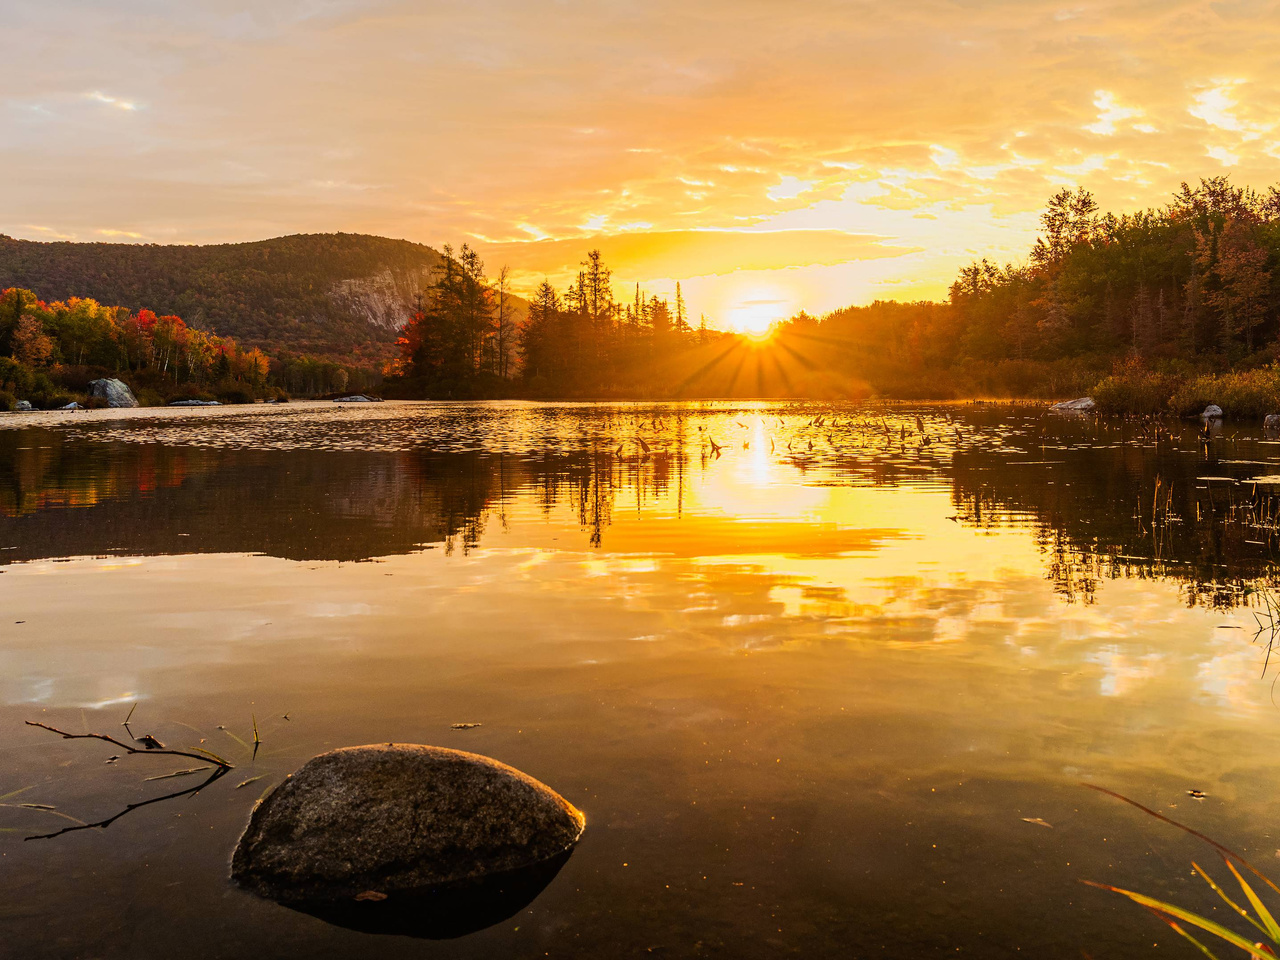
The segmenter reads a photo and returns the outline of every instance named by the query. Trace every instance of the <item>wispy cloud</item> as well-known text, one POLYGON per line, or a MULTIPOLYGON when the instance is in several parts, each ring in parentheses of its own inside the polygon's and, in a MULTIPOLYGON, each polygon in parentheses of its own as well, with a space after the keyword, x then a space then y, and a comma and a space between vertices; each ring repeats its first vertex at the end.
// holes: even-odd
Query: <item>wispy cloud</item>
POLYGON ((135 111, 139 109, 139 105, 134 102, 108 95, 100 91, 95 90, 85 95, 88 99, 100 103, 125 111, 135 111))

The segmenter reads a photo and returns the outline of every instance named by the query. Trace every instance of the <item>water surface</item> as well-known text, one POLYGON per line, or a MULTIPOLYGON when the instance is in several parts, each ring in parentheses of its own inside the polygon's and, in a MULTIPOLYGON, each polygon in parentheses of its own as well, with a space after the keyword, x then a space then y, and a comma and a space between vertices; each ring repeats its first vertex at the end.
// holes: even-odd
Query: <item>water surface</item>
POLYGON ((1158 436, 1149 425, 1049 417, 1042 408, 771 404, 572 405, 393 403, 25 415, 0 417, 0 797, 0 901, 4 948, 16 957, 973 956, 1104 957, 1186 952, 1157 921, 1078 880, 1108 881, 1213 910, 1188 868, 1203 847, 1080 784, 1116 788, 1271 865, 1280 854, 1269 824, 1280 778, 1280 718, 1255 614, 1271 579, 1272 532, 1240 520, 1251 477, 1279 471, 1280 449, 1243 425, 1202 444, 1194 424, 1158 436), (556 878, 525 910, 477 933, 447 941, 358 933, 250 896, 227 882, 228 857, 257 797, 316 753, 338 746, 391 740, 441 744, 489 754, 545 781, 587 812, 587 835, 556 878), (21 721, 116 734, 134 702, 133 732, 221 752, 237 769, 196 793, 136 808, 105 827, 24 840, 115 815, 129 805, 197 785, 189 778, 146 780, 190 765, 179 758, 122 757, 105 743, 60 740, 21 721))

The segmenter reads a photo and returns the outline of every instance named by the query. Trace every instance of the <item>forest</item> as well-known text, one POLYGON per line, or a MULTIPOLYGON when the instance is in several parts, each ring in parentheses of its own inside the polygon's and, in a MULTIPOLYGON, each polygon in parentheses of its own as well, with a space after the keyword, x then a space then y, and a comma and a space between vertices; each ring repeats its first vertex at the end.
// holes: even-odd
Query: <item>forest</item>
POLYGON ((1117 412, 1194 412, 1215 401, 1234 414, 1257 415, 1280 410, 1280 374, 1275 367, 1280 332, 1280 189, 1259 192, 1218 177, 1183 185, 1165 207, 1118 215, 1102 212, 1087 189, 1061 190, 1050 199, 1041 217, 1041 232, 1023 263, 999 265, 985 259, 961 269, 944 303, 882 301, 814 317, 801 313, 780 324, 764 342, 690 323, 678 285, 674 303, 636 289, 633 299, 619 303, 609 269, 593 251, 563 295, 545 281, 531 298, 526 322, 514 326, 505 303, 505 274, 490 284, 477 254, 465 245, 457 257, 446 247, 444 263, 400 337, 401 359, 386 371, 395 378, 387 388, 406 396, 692 397, 696 396, 941 399, 972 397, 1058 398, 1096 393, 1101 407, 1117 412))
POLYGON ((176 315, 159 316, 147 308, 136 312, 81 297, 47 304, 27 289, 9 288, 0 293, 0 410, 12 410, 20 399, 47 410, 75 401, 89 407, 95 404, 87 395, 89 381, 101 377, 119 377, 129 383, 143 406, 192 399, 241 403, 263 398, 282 399, 292 394, 310 396, 365 388, 377 378, 367 369, 285 352, 270 357, 258 348, 245 348, 233 338, 218 336, 189 325, 176 315))
POLYGON ((374 236, 338 233, 288 236, 247 243, 200 245, 137 243, 36 242, 0 236, 0 286, 30 289, 43 301, 65 301, 74 297, 182 317, 190 324, 273 354, 282 350, 334 359, 346 365, 375 368, 393 355, 396 332, 407 316, 413 293, 440 263, 439 253, 424 245, 374 236))
MULTIPOLYGON (((181 248, 206 276, 191 323, 145 306, 105 307, 86 297, 42 302, 38 292, 11 287, 0 302, 0 390, 50 401, 77 392, 95 371, 122 371, 154 402, 189 396, 263 396, 275 390, 306 396, 378 387, 386 397, 439 399, 784 397, 834 399, 1060 398, 1090 394, 1109 412, 1190 414, 1214 401, 1231 415, 1258 416, 1280 410, 1280 190, 1257 191, 1217 177, 1182 186, 1163 207, 1123 214, 1105 213, 1085 188, 1061 190, 1048 200, 1038 237, 1022 262, 1000 265, 984 259, 961 269, 945 302, 879 302, 784 320, 763 340, 717 329, 704 317, 691 319, 678 283, 671 299, 632 286, 621 300, 613 273, 598 251, 588 251, 573 282, 563 292, 544 281, 527 300, 514 294, 505 267, 491 275, 472 247, 433 249, 401 242, 330 234, 235 246, 234 271, 208 274, 212 248, 181 248), (265 313, 280 290, 314 291, 316 309, 334 309, 332 278, 390 271, 392 260, 404 267, 389 309, 404 303, 394 346, 310 359, 286 335, 273 349, 214 333, 209 317, 265 313), (248 258, 281 272, 255 301, 240 288, 215 308, 207 302, 211 274, 231 283, 248 258)), ((155 288, 162 303, 184 302, 180 271, 155 288)), ((84 270, 93 258, 82 251, 46 266, 54 275, 72 261, 84 270)), ((65 247, 121 247, 126 245, 28 244, 22 255, 65 247)), ((140 259, 154 272, 173 248, 157 248, 140 259)), ((43 269, 32 261, 22 269, 33 276, 43 269)))
POLYGON ((878 393, 901 397, 1027 396, 1062 397, 1094 393, 1101 407, 1116 412, 1195 414, 1212 400, 1231 413, 1259 415, 1280 409, 1280 378, 1274 370, 1280 333, 1280 191, 1273 187, 1263 194, 1220 177, 1183 185, 1164 207, 1125 214, 1103 213, 1086 189, 1062 190, 1052 197, 1041 217, 1041 232, 1023 263, 998 265, 984 259, 961 269, 946 304, 880 303, 833 312, 815 327, 850 370, 860 371, 878 393))

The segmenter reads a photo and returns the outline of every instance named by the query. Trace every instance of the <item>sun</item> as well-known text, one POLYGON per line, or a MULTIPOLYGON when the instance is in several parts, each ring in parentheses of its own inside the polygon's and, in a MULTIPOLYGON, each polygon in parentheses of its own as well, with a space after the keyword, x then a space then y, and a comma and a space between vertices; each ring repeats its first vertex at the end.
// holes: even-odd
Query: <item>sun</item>
POLYGON ((728 324, 733 330, 755 340, 767 340, 771 335, 776 325, 788 316, 792 298, 782 291, 773 287, 755 287, 744 291, 732 303, 725 314, 728 324))

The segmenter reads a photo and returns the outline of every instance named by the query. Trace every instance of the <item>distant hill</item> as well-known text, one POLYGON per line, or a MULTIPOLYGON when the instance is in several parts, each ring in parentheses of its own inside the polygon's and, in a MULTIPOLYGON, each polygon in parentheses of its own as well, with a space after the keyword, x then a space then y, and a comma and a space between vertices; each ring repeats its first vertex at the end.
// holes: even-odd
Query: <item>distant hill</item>
POLYGON ((338 233, 289 236, 249 243, 206 245, 174 245, 24 241, 0 235, 0 289, 16 286, 33 290, 45 301, 87 296, 103 303, 181 316, 187 323, 271 351, 282 349, 349 360, 358 355, 373 361, 391 356, 397 329, 409 318, 417 292, 426 287, 442 255, 425 245, 367 235, 338 233))

